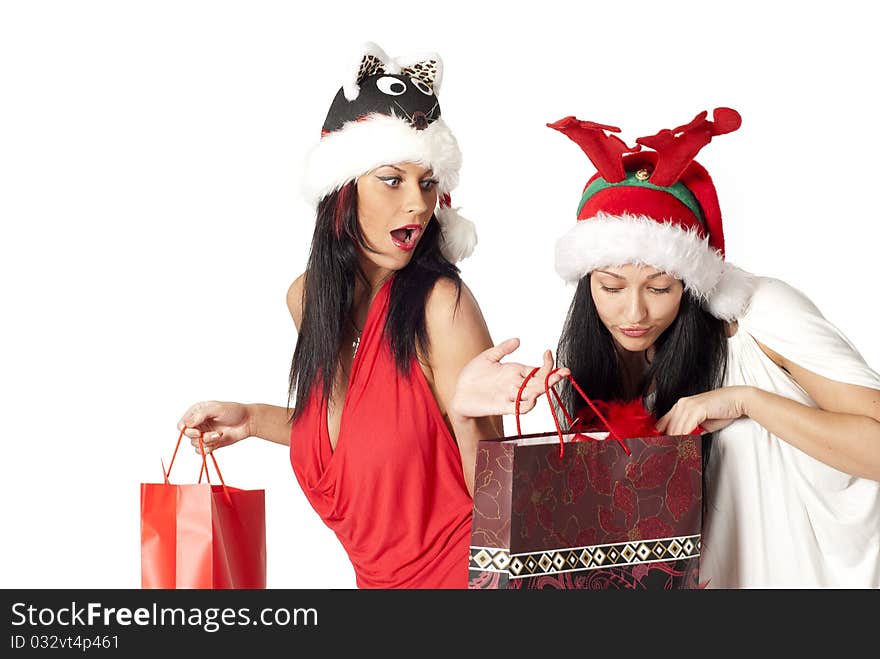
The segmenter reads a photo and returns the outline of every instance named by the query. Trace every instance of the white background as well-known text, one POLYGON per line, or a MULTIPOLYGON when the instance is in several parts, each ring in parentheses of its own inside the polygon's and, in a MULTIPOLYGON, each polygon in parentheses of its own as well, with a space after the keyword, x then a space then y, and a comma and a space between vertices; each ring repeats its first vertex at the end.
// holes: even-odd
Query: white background
MULTIPOLYGON (((4 2, 0 7, 0 176, 3 452, 0 467, 0 587, 139 588, 139 483, 160 480, 160 457, 169 460, 180 414, 200 398, 286 404, 288 370, 296 336, 285 305, 287 286, 305 267, 314 214, 298 194, 303 154, 314 141, 354 50, 362 41, 375 41, 392 56, 435 50, 445 59, 442 111, 466 157, 453 201, 479 226, 480 246, 460 268, 486 316, 494 340, 520 336, 519 361, 536 361, 545 347, 554 347, 572 292, 553 274, 553 241, 573 224, 582 185, 594 170, 576 145, 543 125, 569 114, 622 127, 625 141, 685 123, 700 111, 728 104, 744 115, 740 132, 718 138, 698 157, 715 179, 725 217, 728 260, 751 271, 784 279, 808 294, 876 369, 880 364, 877 251, 878 225, 877 33, 864 2, 760 3, 760 10, 707 2, 543 3, 538 7, 508 2, 175 2, 4 2)), ((269 587, 354 587, 353 570, 336 538, 312 511, 294 479, 285 447, 252 438, 217 454, 229 484, 266 490, 269 587)), ((172 481, 193 483, 200 464, 190 448, 178 459, 172 481)), ((534 413, 524 420, 527 429, 549 430, 549 416, 534 413)))

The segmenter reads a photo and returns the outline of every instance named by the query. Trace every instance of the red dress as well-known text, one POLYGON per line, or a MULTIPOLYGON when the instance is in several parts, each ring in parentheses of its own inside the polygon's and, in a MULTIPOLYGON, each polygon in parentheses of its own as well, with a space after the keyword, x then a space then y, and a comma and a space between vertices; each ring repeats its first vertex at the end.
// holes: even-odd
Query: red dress
POLYGON ((458 445, 449 431, 417 360, 412 359, 408 379, 398 374, 384 329, 392 279, 384 285, 372 302, 352 368, 335 451, 331 449, 327 419, 327 403, 314 394, 292 428, 290 440, 290 460, 297 479, 314 509, 336 534, 351 559, 359 588, 466 588, 473 500, 466 490, 458 445))

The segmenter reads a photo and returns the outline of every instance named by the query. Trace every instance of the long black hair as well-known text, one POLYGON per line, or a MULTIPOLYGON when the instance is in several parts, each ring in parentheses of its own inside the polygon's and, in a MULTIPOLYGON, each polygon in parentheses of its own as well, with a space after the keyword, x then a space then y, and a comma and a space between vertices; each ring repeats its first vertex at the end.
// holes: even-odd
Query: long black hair
MULTIPOLYGON (((674 321, 656 340, 654 357, 640 382, 636 384, 635 391, 627 390, 614 339, 599 317, 591 291, 590 274, 580 279, 563 328, 557 350, 557 361, 570 369, 572 377, 591 399, 606 401, 644 398, 653 386, 654 398, 650 410, 658 419, 667 413, 680 398, 705 392, 721 387, 727 367, 727 337, 725 323, 707 312, 689 291, 683 292, 678 313, 674 321)), ((582 403, 578 394, 565 379, 560 386, 560 397, 568 410, 575 411, 582 403)), ((706 469, 711 451, 713 435, 703 435, 702 452, 704 493, 706 469)))
MULTIPOLYGON (((356 182, 351 182, 322 199, 317 208, 316 222, 305 274, 302 319, 290 369, 288 407, 295 394, 297 403, 291 413, 291 420, 296 420, 303 411, 310 396, 317 394, 327 401, 332 392, 341 352, 343 332, 352 310, 356 280, 369 284, 358 260, 358 250, 372 251, 365 242, 359 223, 356 182)), ((445 277, 455 282, 460 298, 461 282, 458 268, 443 256, 440 248, 441 230, 435 217, 431 217, 408 265, 396 273, 391 286, 388 313, 383 331, 387 335, 398 372, 405 377, 409 375, 412 358, 428 353, 429 343, 425 320, 425 302, 438 278, 445 277)))

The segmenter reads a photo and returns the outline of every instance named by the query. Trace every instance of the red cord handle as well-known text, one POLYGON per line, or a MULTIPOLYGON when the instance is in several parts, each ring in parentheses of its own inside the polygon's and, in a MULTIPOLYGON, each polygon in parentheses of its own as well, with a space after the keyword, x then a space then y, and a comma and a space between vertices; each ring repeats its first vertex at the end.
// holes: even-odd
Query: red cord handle
MULTIPOLYGON (((199 447, 202 459, 202 465, 199 474, 198 484, 201 484, 203 475, 205 476, 209 485, 211 484, 207 463, 207 455, 203 442, 201 432, 198 438, 199 447)), ((164 483, 169 484, 170 471, 173 466, 183 436, 187 428, 185 425, 180 432, 171 461, 167 470, 164 469, 164 462, 162 463, 163 467, 164 483)), ((221 482, 227 502, 231 504, 231 498, 215 457, 211 452, 210 456, 218 476, 221 482)))
MULTIPOLYGON (((568 424, 569 431, 574 426, 575 420, 570 416, 557 392, 549 387, 549 378, 560 369, 555 369, 547 373, 544 383, 545 392, 560 442, 560 457, 564 457, 564 442, 563 433, 555 410, 550 399, 551 393, 554 397, 568 424)), ((608 430, 610 434, 621 446, 627 455, 631 455, 631 451, 606 419, 569 374, 567 378, 578 393, 592 409, 608 430)), ((517 393, 515 408, 517 435, 522 435, 520 420, 520 405, 523 392, 528 382, 540 369, 536 367, 525 377, 517 393)), ((582 438, 587 439, 584 435, 577 434, 582 438)))

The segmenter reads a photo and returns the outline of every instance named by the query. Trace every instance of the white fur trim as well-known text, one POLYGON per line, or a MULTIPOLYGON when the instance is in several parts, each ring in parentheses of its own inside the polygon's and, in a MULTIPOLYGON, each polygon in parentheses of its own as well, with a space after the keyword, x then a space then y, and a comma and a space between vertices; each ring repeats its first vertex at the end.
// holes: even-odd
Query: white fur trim
POLYGON ((574 282, 598 267, 623 265, 629 263, 651 265, 685 281, 688 287, 701 297, 714 288, 721 276, 723 265, 722 256, 710 247, 707 239, 701 238, 697 232, 684 230, 677 224, 670 222, 662 223, 645 216, 611 216, 600 212, 593 218, 580 221, 558 241, 556 249, 556 270, 566 281, 574 282))
POLYGON ((444 256, 452 263, 456 263, 471 255, 477 243, 477 236, 474 223, 461 216, 458 212, 458 208, 439 207, 434 213, 441 226, 442 233, 441 244, 441 250, 444 256))
POLYGON ((414 129, 405 119, 374 113, 364 120, 347 122, 342 128, 325 135, 309 153, 305 163, 304 194, 314 206, 325 196, 361 175, 381 165, 411 162, 432 167, 439 183, 438 188, 440 194, 448 193, 457 185, 462 156, 455 138, 442 119, 438 119, 422 130, 414 129))
POLYGON ((575 283, 582 277, 600 267, 613 267, 632 263, 653 266, 683 281, 686 289, 692 292, 715 317, 733 321, 746 308, 754 286, 751 275, 725 262, 721 253, 710 246, 707 238, 701 238, 696 230, 685 230, 678 224, 671 222, 660 222, 643 215, 614 216, 599 212, 594 218, 579 221, 556 243, 556 269, 559 275, 569 283, 575 283))

